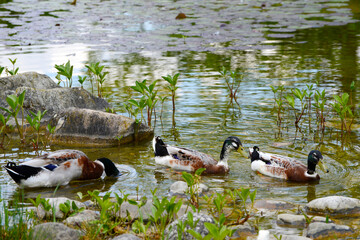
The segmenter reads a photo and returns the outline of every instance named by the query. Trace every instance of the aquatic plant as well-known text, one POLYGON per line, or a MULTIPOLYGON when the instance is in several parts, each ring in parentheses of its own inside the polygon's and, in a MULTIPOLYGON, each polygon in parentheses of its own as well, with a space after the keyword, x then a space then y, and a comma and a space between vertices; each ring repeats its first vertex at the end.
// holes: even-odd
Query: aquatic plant
POLYGON ((274 98, 277 108, 277 124, 280 128, 281 127, 282 119, 281 115, 284 109, 283 104, 284 104, 283 97, 284 86, 283 85, 277 86, 279 87, 275 87, 271 85, 270 84, 271 89, 274 94, 274 98), (278 93, 278 96, 275 95, 278 93))
MULTIPOLYGON (((8 58, 10 62, 11 62, 13 67, 12 70, 7 69, 7 72, 11 75, 16 75, 19 69, 19 67, 15 68, 15 63, 16 65, 17 58, 14 59, 8 58)), ((0 74, 1 76, 1 72, 0 74)))
POLYGON ((10 108, 11 109, 8 109, 1 107, 0 108, 1 109, 5 111, 14 118, 15 122, 20 138, 21 142, 23 143, 25 142, 24 133, 23 135, 24 115, 23 105, 24 103, 26 89, 18 96, 14 95, 8 95, 6 98, 6 100, 10 108), (20 110, 22 111, 22 118, 21 127, 20 125, 17 117, 20 110))
POLYGON ((32 128, 35 130, 36 134, 36 139, 31 140, 33 141, 34 149, 37 151, 39 147, 40 132, 41 122, 42 118, 43 118, 47 111, 48 110, 46 110, 42 112, 39 109, 37 113, 35 113, 31 111, 30 112, 32 116, 32 117, 29 115, 26 116, 26 118, 32 128))
POLYGON ((325 129, 325 113, 326 101, 327 101, 325 97, 325 91, 324 89, 321 93, 319 90, 316 90, 314 97, 315 103, 311 104, 316 108, 317 117, 319 124, 319 126, 320 130, 324 131, 325 129))
POLYGON ((167 86, 171 93, 173 109, 172 119, 173 127, 175 127, 175 104, 176 90, 179 88, 175 85, 177 85, 179 75, 181 74, 179 73, 172 75, 162 76, 162 78, 170 84, 170 85, 167 86))
POLYGON ((182 176, 184 180, 185 180, 188 186, 188 190, 187 192, 189 199, 189 203, 195 207, 197 208, 201 207, 199 205, 199 195, 200 191, 199 190, 199 186, 201 178, 201 174, 207 169, 204 168, 200 168, 195 171, 194 175, 191 174, 186 172, 182 172, 182 176))
POLYGON ((291 91, 293 95, 289 95, 285 96, 285 98, 287 101, 291 109, 293 110, 295 118, 295 126, 298 127, 299 127, 299 123, 306 109, 307 105, 306 100, 305 102, 305 97, 307 93, 307 90, 305 89, 301 91, 300 89, 296 88, 295 89, 291 89, 291 91), (298 99, 299 99, 300 103, 300 110, 297 109, 295 105, 295 99, 298 99))
POLYGON ((344 131, 350 132, 351 130, 351 121, 349 124, 349 119, 354 117, 352 110, 350 110, 354 107, 350 104, 349 99, 349 95, 348 93, 344 93, 341 95, 334 95, 333 97, 335 101, 331 104, 333 108, 333 110, 337 113, 340 118, 341 122, 341 131, 346 130, 344 131))
POLYGON ((65 64, 57 65, 55 63, 55 67, 58 71, 58 80, 61 81, 61 77, 59 76, 63 76, 66 77, 66 85, 64 84, 66 87, 72 87, 72 79, 73 69, 73 65, 70 64, 70 60, 67 60, 69 61, 65 64))
POLYGON ((78 81, 81 85, 82 90, 83 88, 83 83, 86 81, 87 77, 88 76, 85 76, 81 77, 83 76, 78 76, 78 81))
POLYGON ((240 74, 239 72, 235 71, 228 70, 224 67, 222 67, 222 71, 219 71, 219 72, 225 80, 226 82, 226 84, 230 93, 229 94, 230 98, 230 102, 231 104, 234 100, 237 104, 239 106, 236 95, 237 95, 241 83, 243 78, 244 78, 244 74, 240 74))
POLYGON ((99 61, 95 63, 90 63, 89 65, 85 65, 85 66, 89 71, 92 75, 92 77, 90 74, 90 80, 92 88, 92 94, 93 92, 93 84, 92 80, 94 76, 97 85, 98 95, 98 97, 102 98, 103 94, 102 84, 103 84, 105 80, 105 76, 110 73, 108 72, 102 72, 105 66, 101 66, 99 61))
POLYGON ((5 68, 5 67, 0 66, 0 77, 2 73, 5 68))
POLYGON ((4 147, 4 143, 6 134, 6 130, 8 122, 11 116, 10 114, 7 116, 6 117, 2 114, 0 114, 0 120, 1 124, 0 131, 0 135, 2 135, 2 138, 0 143, 0 147, 2 148, 4 147))
MULTIPOLYGON (((142 113, 142 110, 145 106, 147 109, 147 122, 149 127, 151 127, 152 117, 158 99, 156 98, 158 90, 155 90, 155 85, 156 87, 157 79, 148 86, 146 85, 147 81, 146 79, 142 81, 143 82, 137 81, 135 82, 135 86, 131 86, 132 89, 142 94, 142 96, 139 102, 138 101, 132 99, 128 101, 133 104, 140 109, 141 115, 142 113)), ((143 119, 143 115, 142 115, 142 119, 143 119)))
POLYGON ((165 100, 169 97, 167 96, 165 96, 161 97, 163 96, 158 96, 158 98, 161 102, 160 118, 162 121, 163 108, 165 100))

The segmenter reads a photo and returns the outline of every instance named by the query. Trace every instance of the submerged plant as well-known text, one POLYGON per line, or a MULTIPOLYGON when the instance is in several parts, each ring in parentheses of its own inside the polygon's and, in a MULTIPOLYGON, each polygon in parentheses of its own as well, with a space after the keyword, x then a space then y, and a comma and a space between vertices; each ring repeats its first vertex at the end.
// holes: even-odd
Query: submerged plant
POLYGON ((55 68, 59 71, 57 72, 60 79, 61 80, 60 76, 62 76, 66 77, 66 87, 72 87, 72 79, 73 69, 73 65, 70 64, 70 62, 69 60, 66 64, 56 65, 55 63, 55 68))

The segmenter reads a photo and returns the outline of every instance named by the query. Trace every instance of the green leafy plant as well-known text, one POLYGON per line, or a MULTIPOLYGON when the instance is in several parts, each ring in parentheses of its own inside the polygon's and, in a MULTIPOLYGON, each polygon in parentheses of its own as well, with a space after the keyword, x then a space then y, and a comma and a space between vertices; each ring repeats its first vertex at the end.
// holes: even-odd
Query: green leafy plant
POLYGON ((23 133, 23 129, 24 121, 23 122, 24 117, 24 113, 23 106, 25 98, 25 91, 26 93, 25 89, 19 96, 13 95, 8 95, 6 98, 6 100, 10 108, 11 109, 8 109, 1 107, 0 108, 1 109, 5 111, 14 118, 15 122, 20 138, 21 142, 23 143, 25 142, 25 138, 23 133), (22 118, 21 127, 20 125, 17 117, 20 110, 22 111, 22 118))
POLYGON ((97 85, 98 94, 98 97, 102 97, 102 90, 103 92, 102 85, 105 80, 105 76, 110 73, 108 72, 102 72, 104 68, 104 66, 101 66, 99 61, 95 63, 90 63, 89 65, 85 65, 85 66, 93 76, 90 76, 90 80, 92 88, 92 94, 93 92, 93 81, 94 77, 97 85))
POLYGON ((230 71, 228 70, 224 67, 222 67, 222 71, 219 71, 219 72, 225 80, 226 82, 226 84, 230 93, 229 94, 230 98, 230 102, 231 104, 233 100, 234 101, 239 105, 237 101, 237 96, 236 96, 240 87, 241 82, 244 76, 244 75, 236 71, 230 71))
POLYGON ((169 89, 171 93, 172 101, 173 110, 172 119, 173 127, 175 127, 175 104, 176 90, 179 88, 175 85, 177 85, 179 75, 181 74, 179 73, 172 75, 163 76, 161 77, 171 85, 167 86, 168 90, 169 89))
POLYGON ((284 106, 283 95, 284 87, 285 86, 281 85, 277 87, 271 86, 270 86, 272 91, 274 94, 274 98, 277 108, 277 123, 280 128, 282 122, 282 118, 281 115, 284 109, 283 104, 284 106), (277 95, 278 92, 278 97, 277 95))
POLYGON ((10 114, 6 117, 2 114, 0 114, 0 121, 1 125, 0 130, 0 134, 2 137, 2 139, 0 143, 0 147, 2 148, 4 147, 4 143, 6 134, 6 130, 8 122, 11 116, 10 114))
POLYGON ((199 186, 201 178, 201 174, 207 169, 203 168, 200 168, 195 171, 194 175, 191 174, 186 172, 182 172, 182 176, 183 178, 186 182, 188 186, 188 190, 187 193, 189 196, 189 203, 197 208, 199 208, 199 186))
POLYGON ((5 68, 5 67, 0 66, 0 77, 2 73, 5 68))
POLYGON ((33 117, 32 119, 30 115, 27 115, 26 119, 34 130, 35 130, 36 134, 36 139, 33 140, 34 145, 34 149, 36 149, 36 151, 39 147, 40 133, 41 121, 45 114, 46 114, 47 110, 46 110, 42 112, 39 109, 37 113, 35 113, 31 111, 30 112, 33 117))
POLYGON ((67 200, 66 202, 62 203, 59 204, 59 208, 64 214, 64 218, 66 218, 70 216, 72 216, 84 210, 85 209, 84 207, 80 208, 78 207, 74 201, 67 200))
POLYGON ((341 128, 342 132, 344 130, 348 132, 352 131, 351 130, 351 123, 349 123, 349 118, 351 118, 354 116, 352 110, 352 106, 349 102, 349 95, 348 93, 344 93, 341 95, 333 95, 335 102, 331 103, 331 104, 333 108, 340 118, 341 122, 341 128))
POLYGON ((295 126, 298 127, 299 125, 299 123, 307 107, 307 102, 305 101, 305 97, 307 94, 307 90, 305 89, 302 91, 299 89, 296 88, 291 90, 294 96, 290 95, 288 95, 285 97, 289 105, 294 112, 295 118, 295 126), (300 110, 297 110, 295 105, 295 98, 296 98, 299 99, 300 103, 300 110))
POLYGON ((313 103, 314 108, 315 106, 317 118, 319 123, 319 127, 323 132, 325 129, 325 112, 326 102, 325 91, 324 89, 321 93, 319 90, 316 90, 314 97, 315 103, 313 103))
POLYGON ((83 88, 83 85, 87 78, 87 76, 83 76, 82 78, 82 76, 78 76, 78 81, 81 85, 81 88, 83 88))
MULTIPOLYGON (((12 59, 8 58, 10 62, 11 62, 13 66, 12 70, 8 70, 7 68, 7 72, 11 75, 16 75, 19 69, 18 66, 16 69, 15 66, 17 59, 15 58, 16 59, 12 59)), ((1 76, 1 72, 0 74, 1 76)))
POLYGON ((73 65, 70 64, 70 62, 69 60, 66 64, 56 65, 55 63, 55 68, 59 71, 57 72, 59 77, 58 78, 61 82, 61 77, 59 76, 63 76, 66 77, 66 87, 72 87, 72 79, 73 69, 73 65))
MULTIPOLYGON (((155 88, 157 81, 152 82, 149 86, 146 85, 147 81, 146 79, 141 82, 137 81, 135 82, 135 86, 131 86, 132 89, 142 94, 143 95, 140 101, 137 105, 134 104, 134 106, 138 107, 142 114, 142 109, 146 107, 147 107, 147 120, 148 126, 152 127, 151 126, 152 119, 152 115, 154 112, 155 106, 158 100, 156 97, 158 92, 155 88)), ((131 99, 134 103, 138 103, 135 100, 131 99)))

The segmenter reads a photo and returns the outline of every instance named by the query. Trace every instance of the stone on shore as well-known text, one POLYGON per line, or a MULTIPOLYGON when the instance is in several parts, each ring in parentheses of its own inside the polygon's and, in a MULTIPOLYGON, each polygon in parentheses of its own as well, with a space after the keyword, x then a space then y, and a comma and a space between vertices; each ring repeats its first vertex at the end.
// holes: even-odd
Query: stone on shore
POLYGON ((63 110, 58 115, 57 113, 51 121, 53 126, 56 126, 55 133, 52 140, 54 143, 62 145, 81 146, 114 146, 135 141, 139 141, 152 138, 153 134, 153 130, 144 124, 136 124, 133 119, 120 115, 95 110, 75 108, 68 108, 63 110))
POLYGON ((76 240, 80 239, 81 235, 81 231, 70 228, 65 225, 61 223, 51 222, 47 222, 49 223, 45 223, 37 225, 33 228, 32 239, 41 240, 76 240))
POLYGON ((85 210, 78 213, 73 216, 66 218, 63 222, 68 225, 71 225, 80 227, 85 223, 87 223, 100 219, 100 215, 99 212, 94 211, 90 210, 85 210))
MULTIPOLYGON (((280 225, 294 227, 306 227, 306 220, 304 215, 286 214, 279 214, 277 217, 277 224, 280 225)), ((325 217, 315 216, 309 216, 307 217, 311 218, 311 222, 326 222, 326 218, 325 217)), ((330 219, 329 222, 332 222, 330 219)))
POLYGON ((310 201, 305 207, 306 212, 311 213, 334 216, 360 216, 360 201, 359 199, 341 196, 329 196, 327 197, 320 198, 310 201))
POLYGON ((339 225, 332 223, 313 222, 315 223, 310 223, 308 227, 304 232, 305 236, 313 239, 322 238, 333 239, 337 239, 337 238, 352 234, 354 233, 354 230, 349 227, 350 226, 343 225, 339 225))
POLYGON ((250 226, 250 224, 246 222, 244 224, 235 226, 231 226, 230 228, 236 231, 233 233, 232 238, 236 238, 234 239, 241 238, 247 236, 257 235, 255 234, 257 233, 254 227, 250 226))
POLYGON ((112 240, 141 240, 140 238, 132 234, 123 234, 118 236, 117 236, 111 239, 112 240))

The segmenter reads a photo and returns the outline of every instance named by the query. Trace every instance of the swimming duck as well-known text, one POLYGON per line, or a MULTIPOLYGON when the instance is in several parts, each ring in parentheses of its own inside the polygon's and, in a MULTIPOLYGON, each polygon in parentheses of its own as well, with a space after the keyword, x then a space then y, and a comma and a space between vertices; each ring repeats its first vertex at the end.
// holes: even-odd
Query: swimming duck
POLYGON ((326 168, 322 161, 323 157, 320 151, 316 150, 309 151, 308 160, 308 166, 292 158, 274 154, 265 153, 260 151, 259 147, 255 146, 251 149, 250 147, 249 151, 251 160, 251 169, 262 174, 272 177, 284 179, 289 181, 300 182, 305 182, 318 181, 320 178, 319 174, 315 172, 316 165, 319 165, 320 169, 324 172, 330 172, 326 168))
POLYGON ((247 158, 248 154, 245 152, 240 140, 236 137, 231 136, 227 138, 224 142, 220 155, 220 159, 221 160, 217 161, 212 157, 204 153, 200 152, 190 149, 180 147, 170 146, 164 143, 162 139, 157 135, 153 140, 153 146, 155 157, 155 162, 158 164, 164 165, 172 168, 176 170, 183 171, 193 172, 200 168, 206 168, 205 173, 212 174, 221 174, 229 172, 228 162, 227 164, 229 153, 232 151, 237 151, 245 157, 247 158))
POLYGON ((33 159, 17 165, 13 162, 8 162, 5 168, 13 180, 21 187, 27 188, 36 187, 51 187, 59 185, 65 185, 74 180, 86 180, 99 178, 104 174, 107 176, 113 176, 115 177, 121 174, 112 161, 106 158, 102 158, 92 161, 82 152, 77 150, 59 150, 54 152, 37 157, 33 159))

